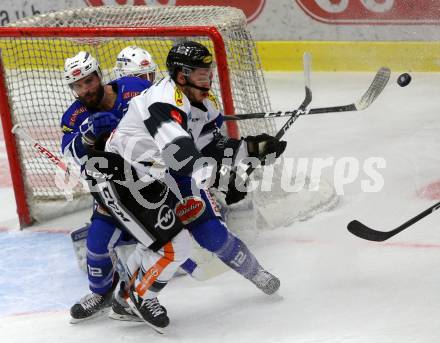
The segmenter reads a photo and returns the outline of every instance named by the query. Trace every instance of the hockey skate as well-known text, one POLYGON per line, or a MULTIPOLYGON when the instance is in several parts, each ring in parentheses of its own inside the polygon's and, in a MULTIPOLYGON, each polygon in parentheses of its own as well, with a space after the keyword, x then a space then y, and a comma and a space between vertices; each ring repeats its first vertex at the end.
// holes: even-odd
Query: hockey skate
POLYGON ((132 310, 126 300, 125 282, 121 282, 118 291, 114 293, 113 297, 112 302, 111 310, 109 314, 109 318, 116 320, 125 321, 131 321, 142 322, 143 320, 136 315, 132 310))
POLYGON ((252 283, 253 283, 266 294, 270 295, 274 293, 279 289, 280 285, 280 280, 276 277, 267 271, 263 269, 261 269, 250 279, 252 283))
POLYGON ((127 302, 132 310, 144 321, 154 329, 158 332, 162 334, 164 333, 164 329, 169 323, 169 319, 166 312, 165 308, 160 304, 157 298, 149 299, 142 299, 133 288, 129 294, 129 299, 128 297, 127 302))
POLYGON ((79 300, 80 301, 73 305, 70 310, 71 318, 70 323, 74 324, 90 319, 98 317, 108 312, 111 304, 112 297, 112 293, 111 291, 103 295, 92 293, 88 294, 79 300))

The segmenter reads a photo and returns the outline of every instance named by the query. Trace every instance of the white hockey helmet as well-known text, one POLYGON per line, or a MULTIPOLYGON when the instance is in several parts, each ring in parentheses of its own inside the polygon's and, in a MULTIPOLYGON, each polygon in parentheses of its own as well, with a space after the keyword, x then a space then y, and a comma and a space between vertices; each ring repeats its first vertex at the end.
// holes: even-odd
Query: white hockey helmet
POLYGON ((64 72, 64 76, 66 81, 69 86, 76 81, 81 79, 95 72, 98 74, 99 78, 102 78, 102 74, 98 63, 96 59, 89 53, 81 50, 78 54, 73 57, 65 59, 64 72))
POLYGON ((139 76, 146 75, 149 81, 153 82, 155 77, 156 65, 150 53, 143 49, 136 46, 129 46, 120 51, 117 57, 116 63, 114 69, 115 74, 117 78, 125 76, 139 76))

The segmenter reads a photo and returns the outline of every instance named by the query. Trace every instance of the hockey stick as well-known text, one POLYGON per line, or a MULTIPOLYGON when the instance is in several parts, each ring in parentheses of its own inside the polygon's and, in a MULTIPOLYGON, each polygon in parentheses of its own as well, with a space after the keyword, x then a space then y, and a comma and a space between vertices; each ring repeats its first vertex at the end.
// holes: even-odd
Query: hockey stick
MULTIPOLYGON (((389 68, 381 67, 377 72, 373 80, 368 89, 357 102, 347 105, 343 105, 331 107, 313 108, 306 113, 302 113, 299 115, 307 115, 323 113, 345 112, 350 111, 362 111, 371 105, 381 93, 387 84, 389 80, 391 72, 389 68)), ((259 119, 283 117, 295 115, 296 110, 294 111, 284 111, 246 114, 230 115, 224 117, 224 120, 229 121, 235 121, 253 119, 259 119)))
POLYGON ((31 144, 34 149, 41 155, 45 157, 50 161, 56 166, 62 170, 69 174, 69 170, 66 164, 59 158, 55 155, 48 149, 42 145, 28 134, 23 128, 22 129, 18 123, 12 128, 11 132, 15 135, 31 144))
MULTIPOLYGON (((54 165, 64 172, 66 176, 67 175, 73 179, 74 183, 80 182, 85 189, 89 189, 88 188, 86 181, 80 177, 79 173, 72 173, 65 162, 64 162, 59 158, 51 151, 36 140, 25 130, 18 124, 13 126, 11 132, 21 139, 31 144, 34 149, 41 155, 50 161, 54 165)), ((67 199, 72 199, 71 194, 69 193, 67 188, 63 188, 65 194, 67 199)))
POLYGON ((285 133, 292 125, 298 118, 301 115, 308 113, 307 108, 310 104, 312 100, 312 93, 310 84, 311 62, 311 54, 306 52, 303 57, 304 74, 305 84, 305 97, 303 101, 296 111, 293 111, 291 116, 277 133, 275 136, 277 139, 281 139, 285 133))
POLYGON ((347 226, 348 231, 357 236, 366 240, 381 242, 386 240, 396 235, 409 227, 413 224, 440 208, 440 201, 432 206, 409 220, 396 228, 390 231, 385 232, 376 230, 368 227, 360 222, 356 220, 351 221, 347 226))
MULTIPOLYGON (((307 108, 310 104, 312 100, 312 93, 310 83, 311 59, 311 54, 306 52, 303 56, 304 75, 305 83, 305 98, 301 104, 296 110, 292 111, 290 117, 277 133, 275 136, 278 139, 282 138, 287 130, 291 127, 301 114, 307 113, 307 108)), ((249 177, 256 168, 251 165, 246 169, 245 173, 249 177)), ((243 186, 247 179, 242 177, 243 183, 241 186, 243 186)), ((237 184, 237 188, 239 187, 237 184)))

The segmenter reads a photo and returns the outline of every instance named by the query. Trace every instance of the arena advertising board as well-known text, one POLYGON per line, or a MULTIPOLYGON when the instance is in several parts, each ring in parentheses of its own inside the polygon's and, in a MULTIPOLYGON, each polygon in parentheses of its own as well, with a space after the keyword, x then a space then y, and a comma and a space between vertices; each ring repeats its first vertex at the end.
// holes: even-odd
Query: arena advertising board
POLYGON ((440 2, 429 0, 359 0, 355 1, 351 0, 295 0, 305 14, 318 21, 333 24, 373 24, 378 25, 401 24, 435 24, 440 22, 440 18, 439 14, 440 8, 440 2))
POLYGON ((139 5, 148 6, 201 6, 205 5, 230 6, 242 9, 246 17, 255 40, 279 40, 283 41, 306 40, 440 40, 440 31, 437 27, 440 22, 440 1, 424 0, 278 0, 99 0, 59 0, 55 2, 51 0, 3 0, 0 4, 0 25, 4 26, 21 18, 52 11, 82 7, 139 5))

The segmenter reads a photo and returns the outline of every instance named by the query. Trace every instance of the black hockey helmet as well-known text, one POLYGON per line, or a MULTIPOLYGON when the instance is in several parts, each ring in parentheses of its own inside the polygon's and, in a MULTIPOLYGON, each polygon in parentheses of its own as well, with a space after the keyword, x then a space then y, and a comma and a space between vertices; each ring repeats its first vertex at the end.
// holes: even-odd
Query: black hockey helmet
POLYGON ((186 41, 176 45, 172 47, 168 54, 166 62, 166 66, 170 76, 174 79, 178 71, 183 70, 185 67, 190 69, 201 68, 207 68, 211 67, 213 59, 211 54, 207 48, 203 45, 197 42, 193 41, 186 41))

